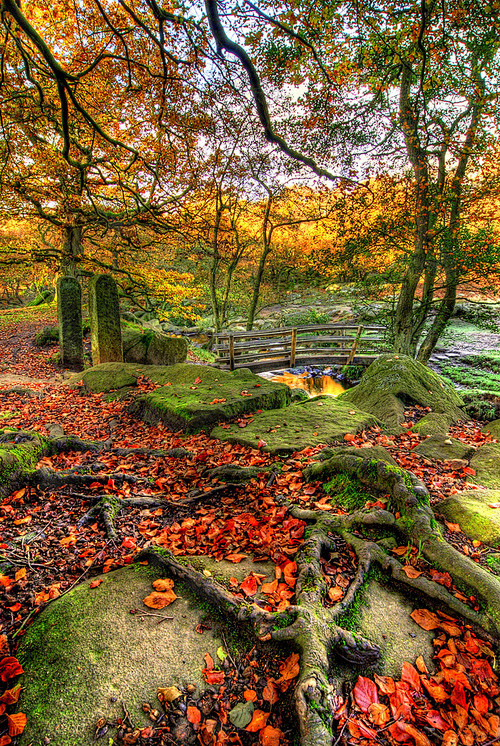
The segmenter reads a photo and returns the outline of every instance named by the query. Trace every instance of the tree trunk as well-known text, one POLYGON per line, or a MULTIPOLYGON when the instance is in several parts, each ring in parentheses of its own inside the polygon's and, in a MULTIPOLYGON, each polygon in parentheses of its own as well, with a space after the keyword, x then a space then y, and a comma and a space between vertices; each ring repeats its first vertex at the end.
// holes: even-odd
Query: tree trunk
POLYGON ((61 273, 65 275, 69 275, 73 277, 77 277, 77 270, 83 256, 82 241, 82 227, 79 225, 68 225, 65 229, 65 234, 63 246, 63 255, 61 261, 61 273))

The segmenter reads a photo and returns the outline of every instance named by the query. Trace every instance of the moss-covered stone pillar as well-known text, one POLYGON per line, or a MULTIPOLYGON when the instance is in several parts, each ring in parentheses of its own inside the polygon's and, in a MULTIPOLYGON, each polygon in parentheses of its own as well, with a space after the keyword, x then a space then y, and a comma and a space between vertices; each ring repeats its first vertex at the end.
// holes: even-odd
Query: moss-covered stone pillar
POLYGON ((123 361, 123 354, 118 295, 116 283, 111 275, 107 274, 93 276, 89 283, 89 306, 91 330, 92 360, 94 365, 107 362, 123 361))
POLYGON ((82 315, 81 298, 81 286, 75 277, 64 275, 57 278, 57 305, 61 359, 63 366, 82 371, 84 362, 83 349, 82 315))

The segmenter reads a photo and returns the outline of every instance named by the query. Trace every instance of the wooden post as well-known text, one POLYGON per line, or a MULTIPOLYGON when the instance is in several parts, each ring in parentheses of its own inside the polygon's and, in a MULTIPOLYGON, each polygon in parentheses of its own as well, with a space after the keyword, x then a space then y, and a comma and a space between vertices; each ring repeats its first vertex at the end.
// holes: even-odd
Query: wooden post
POLYGON ((296 350, 297 336, 297 329, 293 327, 291 337, 290 361, 290 366, 292 369, 295 365, 296 350))
POLYGON ((363 329, 363 325, 359 325, 357 329, 356 336, 351 349, 347 362, 347 364, 351 364, 352 363, 355 356, 357 345, 363 329))
POLYGON ((230 366, 230 370, 234 370, 235 368, 234 342, 234 335, 230 333, 229 338, 229 346, 230 366))

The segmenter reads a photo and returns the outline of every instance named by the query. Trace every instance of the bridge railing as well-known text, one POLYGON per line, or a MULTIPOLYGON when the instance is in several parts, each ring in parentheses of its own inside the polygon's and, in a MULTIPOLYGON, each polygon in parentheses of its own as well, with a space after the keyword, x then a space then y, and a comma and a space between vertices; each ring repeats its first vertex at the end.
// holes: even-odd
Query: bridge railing
POLYGON ((215 335, 215 345, 212 350, 217 354, 217 367, 231 370, 244 367, 257 372, 267 370, 296 367, 303 365, 349 364, 355 362, 366 365, 381 353, 378 347, 383 340, 386 327, 382 326, 353 324, 333 324, 298 326, 258 331, 238 332, 222 332, 215 335))

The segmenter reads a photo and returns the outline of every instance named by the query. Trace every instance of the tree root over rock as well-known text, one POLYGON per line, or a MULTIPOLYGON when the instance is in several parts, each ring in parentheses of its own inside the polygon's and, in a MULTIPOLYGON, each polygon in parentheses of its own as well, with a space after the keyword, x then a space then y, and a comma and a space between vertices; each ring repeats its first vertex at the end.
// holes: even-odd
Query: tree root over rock
POLYGON ((351 605, 373 566, 377 564, 398 587, 406 586, 423 598, 467 620, 484 636, 496 642, 500 639, 500 580, 449 545, 444 538, 433 516, 426 488, 413 474, 382 462, 345 454, 310 466, 306 471, 306 479, 321 480, 341 471, 355 477, 375 492, 389 493, 389 510, 380 509, 362 510, 346 515, 339 515, 289 506, 290 514, 309 523, 305 540, 296 555, 298 573, 295 604, 282 612, 271 613, 254 604, 240 601, 216 581, 182 564, 169 551, 152 549, 140 553, 137 558, 159 564, 166 572, 187 583, 213 605, 242 622, 251 622, 260 641, 288 641, 300 652, 300 670, 295 692, 295 704, 299 721, 302 746, 324 746, 332 743, 333 717, 343 700, 341 694, 331 685, 329 677, 332 659, 337 658, 356 666, 370 666, 377 662, 380 650, 372 642, 343 628, 341 617, 351 605), (408 578, 399 559, 389 555, 376 541, 363 538, 360 531, 364 527, 381 528, 392 531, 401 539, 418 546, 429 561, 450 573, 457 583, 470 589, 484 604, 484 611, 478 612, 463 603, 443 586, 424 577, 408 578), (329 588, 321 571, 321 558, 334 551, 339 537, 351 546, 358 559, 357 571, 342 600, 330 607, 323 605, 329 588))

